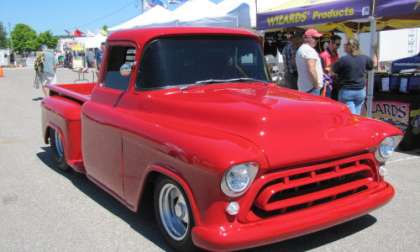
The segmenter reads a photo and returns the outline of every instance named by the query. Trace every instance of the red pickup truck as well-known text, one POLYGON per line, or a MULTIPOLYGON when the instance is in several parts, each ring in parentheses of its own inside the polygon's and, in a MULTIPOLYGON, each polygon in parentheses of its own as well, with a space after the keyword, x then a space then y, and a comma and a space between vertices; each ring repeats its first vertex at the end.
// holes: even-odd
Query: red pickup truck
POLYGON ((50 96, 42 101, 43 138, 50 144, 58 168, 82 173, 133 211, 137 211, 140 204, 153 204, 146 199, 152 199, 157 222, 164 237, 175 250, 187 251, 199 248, 210 250, 235 250, 269 244, 323 229, 363 215, 387 203, 394 195, 394 188, 384 180, 385 163, 401 140, 401 131, 385 123, 351 114, 345 105, 324 97, 315 96, 280 87, 270 82, 258 36, 248 31, 216 28, 152 28, 115 32, 109 36, 98 83, 50 85, 50 96))

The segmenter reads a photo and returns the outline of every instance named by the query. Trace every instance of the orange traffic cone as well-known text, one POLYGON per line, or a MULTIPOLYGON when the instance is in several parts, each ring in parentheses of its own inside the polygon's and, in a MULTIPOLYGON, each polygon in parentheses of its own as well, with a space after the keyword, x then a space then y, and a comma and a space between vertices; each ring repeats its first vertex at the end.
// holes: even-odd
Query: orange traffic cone
POLYGON ((0 77, 3 77, 4 76, 4 72, 2 67, 0 67, 0 77))

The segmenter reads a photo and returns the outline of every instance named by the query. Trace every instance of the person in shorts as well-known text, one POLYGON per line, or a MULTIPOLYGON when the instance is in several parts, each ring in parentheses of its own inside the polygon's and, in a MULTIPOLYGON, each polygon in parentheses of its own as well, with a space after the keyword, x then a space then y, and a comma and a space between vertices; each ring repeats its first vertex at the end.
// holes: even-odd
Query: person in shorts
POLYGON ((323 86, 323 71, 322 67, 321 60, 318 53, 315 49, 322 34, 315 29, 311 28, 306 30, 303 36, 304 42, 299 48, 296 53, 296 63, 298 75, 298 80, 297 85, 299 91, 309 93, 316 95, 321 95, 321 89, 323 86))
POLYGON ((41 48, 41 53, 36 57, 41 57, 42 65, 41 69, 37 70, 38 74, 39 81, 41 85, 44 96, 45 97, 49 96, 48 95, 48 90, 47 85, 54 83, 55 83, 56 75, 57 61, 55 57, 55 55, 53 51, 48 49, 47 45, 42 45, 41 48))

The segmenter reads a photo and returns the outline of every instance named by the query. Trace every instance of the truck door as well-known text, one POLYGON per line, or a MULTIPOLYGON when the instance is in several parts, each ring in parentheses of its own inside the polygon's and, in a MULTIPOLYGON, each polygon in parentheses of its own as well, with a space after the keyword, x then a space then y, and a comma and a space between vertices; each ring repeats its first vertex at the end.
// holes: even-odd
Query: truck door
POLYGON ((110 44, 107 49, 101 71, 102 74, 99 83, 92 93, 91 100, 83 105, 82 112, 82 144, 83 158, 86 171, 88 177, 121 199, 123 195, 122 164, 122 143, 120 130, 121 120, 121 115, 116 111, 116 107, 120 99, 125 93, 129 86, 131 75, 126 76, 123 72, 135 64, 135 45, 117 43, 119 44, 110 44))

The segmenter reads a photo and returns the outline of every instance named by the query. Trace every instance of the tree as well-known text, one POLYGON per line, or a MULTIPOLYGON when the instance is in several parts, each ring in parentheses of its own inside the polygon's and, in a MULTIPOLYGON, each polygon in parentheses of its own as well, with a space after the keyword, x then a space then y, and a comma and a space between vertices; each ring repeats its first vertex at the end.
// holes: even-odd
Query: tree
POLYGON ((7 35, 5 27, 4 27, 2 22, 0 22, 0 48, 7 48, 8 46, 8 42, 7 35))
POLYGON ((100 31, 98 32, 101 34, 105 36, 109 35, 108 34, 108 26, 107 25, 103 25, 100 31))
POLYGON ((35 30, 33 29, 29 26, 25 24, 17 24, 11 33, 11 38, 13 43, 13 47, 16 52, 21 53, 25 52, 34 51, 37 49, 37 40, 36 42, 37 36, 35 30))
POLYGON ((54 48, 56 47, 58 42, 58 38, 51 33, 50 31, 46 31, 39 34, 36 40, 36 44, 38 48, 39 47, 44 44, 48 46, 48 48, 54 48))

